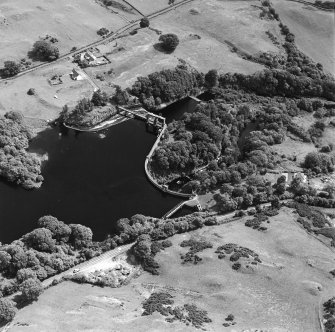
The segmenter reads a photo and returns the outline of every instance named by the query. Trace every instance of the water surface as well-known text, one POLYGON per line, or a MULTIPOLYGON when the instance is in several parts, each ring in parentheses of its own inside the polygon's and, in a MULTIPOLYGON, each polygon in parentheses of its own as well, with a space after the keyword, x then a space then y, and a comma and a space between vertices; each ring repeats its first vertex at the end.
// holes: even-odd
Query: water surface
POLYGON ((108 234, 113 234, 115 222, 122 217, 129 217, 137 213, 156 217, 160 217, 182 200, 163 193, 150 184, 144 173, 144 161, 157 136, 146 132, 144 123, 136 120, 129 120, 98 133, 77 133, 71 130, 60 135, 58 128, 48 129, 37 136, 31 143, 31 150, 43 153, 48 153, 49 159, 44 165, 42 171, 45 181, 40 189, 28 191, 16 186, 0 181, 0 241, 4 243, 10 242, 35 228, 37 219, 44 215, 50 214, 67 223, 79 223, 88 226, 93 230, 95 239, 101 240, 108 234))

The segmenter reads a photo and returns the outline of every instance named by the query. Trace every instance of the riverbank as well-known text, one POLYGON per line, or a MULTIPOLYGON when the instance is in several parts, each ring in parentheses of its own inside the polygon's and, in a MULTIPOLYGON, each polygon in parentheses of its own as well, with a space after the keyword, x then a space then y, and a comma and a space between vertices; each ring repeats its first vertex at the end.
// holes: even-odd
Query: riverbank
POLYGON ((129 119, 122 116, 114 115, 112 117, 107 120, 105 120, 102 122, 92 127, 80 127, 73 125, 69 125, 64 122, 63 123, 63 124, 66 128, 71 129, 76 131, 85 132, 94 132, 106 129, 114 125, 116 125, 123 122, 128 120, 129 119))

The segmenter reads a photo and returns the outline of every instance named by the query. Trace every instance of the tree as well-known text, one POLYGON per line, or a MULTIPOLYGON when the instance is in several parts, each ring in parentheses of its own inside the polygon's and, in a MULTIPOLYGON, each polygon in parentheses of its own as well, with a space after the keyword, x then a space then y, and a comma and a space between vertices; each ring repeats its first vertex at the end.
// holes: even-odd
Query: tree
POLYGON ((218 82, 218 74, 217 70, 213 69, 214 70, 209 70, 207 74, 205 76, 205 83, 208 88, 212 88, 216 86, 217 86, 218 82))
POLYGON ((43 288, 42 284, 38 279, 34 278, 30 278, 26 280, 20 285, 20 291, 21 289, 23 299, 27 301, 33 301, 38 299, 39 295, 43 292, 43 288))
POLYGON ((22 113, 18 111, 10 111, 4 114, 5 118, 9 119, 13 121, 21 124, 23 121, 24 117, 22 113))
POLYGON ((17 272, 17 276, 16 277, 19 283, 21 283, 28 279, 33 278, 37 278, 36 272, 30 268, 23 268, 25 269, 21 269, 17 272))
POLYGON ((335 185, 330 183, 326 185, 323 189, 324 191, 328 192, 330 198, 334 198, 335 196, 335 185))
POLYGON ((28 246, 40 251, 45 252, 51 252, 54 250, 55 246, 55 241, 52 237, 52 233, 49 229, 45 228, 37 228, 31 232, 26 234, 23 236, 23 240, 28 246))
POLYGON ((34 57, 40 60, 48 61, 52 61, 56 60, 59 56, 59 49, 55 46, 50 43, 50 42, 44 40, 40 40, 35 42, 33 46, 32 53, 33 57, 34 57))
POLYGON ((2 76, 5 77, 11 77, 16 75, 20 72, 21 68, 21 65, 13 61, 5 61, 4 63, 4 67, 2 70, 2 76))
POLYGON ((9 254, 5 251, 0 251, 0 271, 5 271, 9 265, 11 261, 11 255, 9 254))
POLYGON ((109 30, 108 29, 103 27, 104 28, 100 28, 97 32, 98 35, 103 37, 104 36, 108 34, 109 32, 109 30))
POLYGON ((119 105, 126 105, 129 101, 129 95, 127 91, 122 89, 119 85, 116 85, 115 88, 115 93, 113 97, 112 98, 115 103, 119 105))
POLYGON ((17 310, 15 306, 15 303, 11 300, 3 298, 1 298, 0 301, 0 324, 4 324, 9 322, 15 317, 17 310))
POLYGON ((63 222, 52 216, 48 215, 48 216, 41 217, 38 221, 39 226, 50 230, 52 234, 53 238, 54 238, 58 241, 61 241, 68 242, 69 238, 71 234, 71 228, 63 222))
POLYGON ((330 171, 333 171, 333 161, 331 157, 326 154, 317 152, 312 152, 307 154, 305 158, 304 165, 306 168, 311 169, 318 173, 322 173, 320 172, 326 173, 330 171))
POLYGON ((149 19, 147 17, 143 17, 140 22, 140 27, 143 28, 149 27, 150 23, 149 19))
POLYGON ((94 92, 92 98, 91 97, 91 102, 92 102, 94 106, 106 106, 108 101, 108 94, 107 96, 106 92, 103 92, 100 90, 94 92))
POLYGON ((179 40, 177 35, 171 33, 169 34, 160 35, 159 40, 163 49, 168 52, 172 52, 175 50, 179 43, 179 40))
POLYGON ((91 246, 93 234, 90 228, 84 226, 79 224, 70 224, 71 231, 71 235, 70 240, 75 247, 80 249, 80 248, 91 246))

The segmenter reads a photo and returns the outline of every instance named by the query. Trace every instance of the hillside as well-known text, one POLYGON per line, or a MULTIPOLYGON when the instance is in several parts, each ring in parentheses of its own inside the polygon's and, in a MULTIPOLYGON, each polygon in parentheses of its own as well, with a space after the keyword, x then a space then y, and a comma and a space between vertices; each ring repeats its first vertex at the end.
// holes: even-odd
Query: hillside
POLYGON ((27 331, 105 331, 112 328, 117 331, 192 331, 197 330, 192 324, 188 326, 178 320, 172 323, 165 322, 165 317, 157 312, 147 316, 142 316, 143 311, 142 304, 152 293, 165 292, 173 296, 174 306, 181 306, 185 304, 195 304, 198 309, 207 310, 211 323, 202 323, 206 331, 238 331, 256 329, 269 331, 312 332, 319 331, 319 304, 323 298, 327 299, 335 294, 332 277, 329 272, 334 268, 334 252, 302 229, 296 221, 296 216, 289 208, 283 208, 277 216, 271 217, 266 232, 261 232, 244 226, 246 217, 224 225, 207 227, 186 234, 176 235, 171 238, 172 246, 157 254, 156 258, 160 265, 160 276, 153 276, 145 272, 125 286, 113 289, 108 287, 103 288, 65 282, 46 291, 37 302, 21 310, 18 314, 10 331, 16 332, 27 331), (250 264, 250 259, 240 258, 241 267, 237 271, 232 269, 233 262, 227 256, 219 260, 216 248, 229 242, 249 249, 257 254, 262 263, 250 264), (183 263, 180 255, 185 255, 189 248, 180 246, 181 241, 190 239, 209 242, 213 246, 196 254, 202 258, 199 264, 183 263), (234 327, 231 321, 224 319, 230 314, 234 315, 234 327))
POLYGON ((282 20, 296 36, 296 43, 300 50, 310 57, 316 62, 320 62, 326 71, 335 75, 335 63, 334 52, 335 46, 334 13, 325 11, 319 10, 311 6, 307 6, 303 4, 287 0, 274 0, 273 5, 282 20))

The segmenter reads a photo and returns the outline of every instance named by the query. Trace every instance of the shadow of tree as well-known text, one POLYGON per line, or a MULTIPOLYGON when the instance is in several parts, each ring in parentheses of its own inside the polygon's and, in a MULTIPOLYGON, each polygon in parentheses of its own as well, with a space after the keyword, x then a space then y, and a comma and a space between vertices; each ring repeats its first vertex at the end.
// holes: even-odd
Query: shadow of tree
POLYGON ((153 45, 154 49, 162 53, 169 54, 173 53, 173 51, 168 51, 163 48, 163 43, 157 43, 153 45))
POLYGON ((23 294, 17 294, 13 299, 13 300, 16 304, 17 309, 22 309, 22 308, 27 306, 33 303, 35 301, 29 301, 25 299, 22 295, 23 294))

